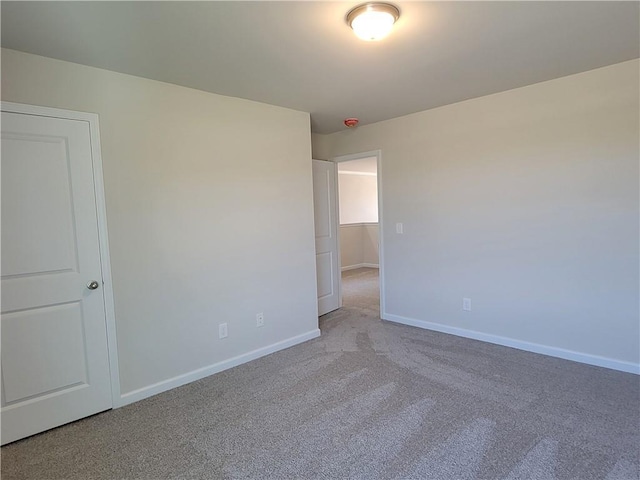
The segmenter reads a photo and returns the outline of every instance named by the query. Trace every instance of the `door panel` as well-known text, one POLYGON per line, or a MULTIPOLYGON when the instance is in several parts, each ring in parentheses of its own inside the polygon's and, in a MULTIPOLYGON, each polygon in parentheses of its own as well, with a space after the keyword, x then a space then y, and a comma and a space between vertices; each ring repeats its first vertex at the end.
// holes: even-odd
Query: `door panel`
POLYGON ((2 112, 2 256, 1 260, 2 304, 1 332, 2 336, 2 444, 111 408, 111 389, 107 347, 106 326, 89 124, 85 121, 2 112), (93 280, 98 281, 98 288, 90 291, 86 285, 93 280))
POLYGON ((316 260, 319 316, 340 308, 340 284, 338 258, 337 200, 336 165, 332 162, 313 160, 314 212, 316 243, 316 260))
POLYGON ((77 270, 75 236, 73 230, 72 193, 70 189, 68 173, 69 164, 66 146, 63 138, 9 134, 2 134, 2 175, 11 181, 2 182, 3 196, 12 202, 2 209, 2 243, 3 247, 2 276, 6 278, 11 276, 77 270), (20 197, 29 201, 17 201, 20 197), (46 242, 40 241, 44 237, 48 238, 46 242))
POLYGON ((87 383, 86 359, 84 349, 84 339, 82 311, 80 302, 58 305, 10 313, 3 315, 2 347, 3 375, 5 400, 8 405, 20 400, 44 395, 53 391, 87 383), (32 361, 23 361, 26 357, 32 361))
POLYGON ((318 282, 317 283, 317 290, 318 298, 322 299, 333 294, 334 290, 332 281, 334 272, 332 266, 333 260, 331 252, 318 254, 316 256, 316 262, 318 282))

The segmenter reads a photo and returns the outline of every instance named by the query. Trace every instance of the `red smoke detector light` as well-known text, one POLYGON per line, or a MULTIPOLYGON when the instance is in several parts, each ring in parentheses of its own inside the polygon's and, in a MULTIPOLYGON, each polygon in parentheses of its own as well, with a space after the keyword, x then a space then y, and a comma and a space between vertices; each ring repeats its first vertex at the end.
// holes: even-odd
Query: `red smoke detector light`
POLYGON ((357 126, 359 122, 358 118, 348 118, 344 120, 345 127, 346 126, 352 128, 357 126))

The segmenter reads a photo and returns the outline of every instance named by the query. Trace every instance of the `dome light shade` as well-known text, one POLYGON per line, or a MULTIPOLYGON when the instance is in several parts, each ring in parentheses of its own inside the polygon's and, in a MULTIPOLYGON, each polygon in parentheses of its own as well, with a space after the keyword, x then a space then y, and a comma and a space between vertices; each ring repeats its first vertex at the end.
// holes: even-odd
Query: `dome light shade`
POLYGON ((382 39, 390 32, 400 13, 397 7, 387 3, 374 3, 361 4, 348 12, 346 20, 348 25, 353 29, 355 34, 360 38, 367 41, 374 41, 382 39))

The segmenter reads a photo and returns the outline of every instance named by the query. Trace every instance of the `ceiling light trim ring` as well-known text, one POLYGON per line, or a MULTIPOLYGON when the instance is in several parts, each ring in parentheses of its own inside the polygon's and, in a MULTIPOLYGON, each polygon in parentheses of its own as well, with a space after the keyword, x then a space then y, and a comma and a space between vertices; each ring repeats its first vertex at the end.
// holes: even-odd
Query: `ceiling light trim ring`
POLYGON ((400 10, 393 4, 382 2, 369 2, 356 6, 347 13, 346 20, 347 24, 352 27, 353 20, 363 13, 370 11, 381 12, 390 14, 394 18, 394 22, 397 21, 400 15, 400 10))

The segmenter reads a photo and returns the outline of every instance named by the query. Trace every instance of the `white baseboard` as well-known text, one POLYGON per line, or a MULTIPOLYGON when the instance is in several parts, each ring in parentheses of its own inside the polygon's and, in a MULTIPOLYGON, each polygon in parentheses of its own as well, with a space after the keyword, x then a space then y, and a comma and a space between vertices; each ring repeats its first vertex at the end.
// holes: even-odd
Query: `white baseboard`
POLYGON ((518 349, 526 351, 564 359, 634 374, 640 374, 640 364, 612 359, 605 357, 577 352, 555 347, 547 346, 479 332, 400 316, 392 314, 384 313, 381 319, 393 322, 454 335, 518 349))
POLYGON ((248 362, 267 355, 318 337, 322 334, 318 328, 302 334, 252 351, 196 370, 129 392, 121 395, 118 404, 114 408, 121 407, 203 378, 211 375, 248 362))
POLYGON ((363 263, 359 264, 341 267, 341 271, 345 271, 352 270, 360 268, 379 268, 379 264, 366 263, 363 263))

